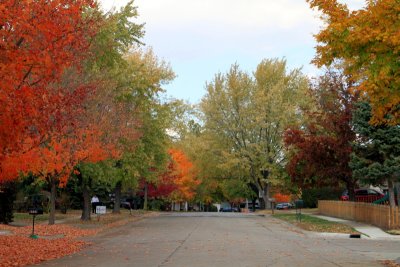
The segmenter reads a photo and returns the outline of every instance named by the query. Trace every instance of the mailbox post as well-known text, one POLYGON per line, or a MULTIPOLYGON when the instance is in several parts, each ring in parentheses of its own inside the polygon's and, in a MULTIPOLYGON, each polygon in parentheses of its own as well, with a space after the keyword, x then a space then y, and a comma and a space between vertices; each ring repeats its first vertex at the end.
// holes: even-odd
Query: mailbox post
POLYGON ((304 202, 304 201, 300 199, 301 200, 297 200, 295 201, 296 209, 296 217, 297 221, 300 221, 301 223, 301 209, 303 208, 304 202))
POLYGON ((38 238, 37 234, 36 236, 34 232, 35 222, 35 218, 38 214, 39 215, 43 214, 43 209, 35 207, 34 208, 30 208, 29 210, 29 214, 33 216, 32 227, 32 234, 30 236, 31 238, 36 239, 38 238))
POLYGON ((270 203, 271 213, 274 214, 274 212, 276 200, 275 198, 269 198, 270 203))

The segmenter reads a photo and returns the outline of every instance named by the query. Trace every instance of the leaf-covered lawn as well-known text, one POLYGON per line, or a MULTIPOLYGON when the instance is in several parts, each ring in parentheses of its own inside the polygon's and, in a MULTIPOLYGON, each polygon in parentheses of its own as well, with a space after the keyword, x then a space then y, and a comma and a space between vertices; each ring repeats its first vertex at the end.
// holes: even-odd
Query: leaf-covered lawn
POLYGON ((90 222, 82 222, 78 219, 68 220, 68 224, 63 224, 49 225, 41 224, 35 225, 35 234, 39 236, 39 239, 33 239, 29 237, 32 231, 31 225, 23 227, 18 227, 0 224, 0 232, 10 233, 5 235, 0 235, 0 267, 17 266, 22 266, 36 264, 42 261, 58 258, 75 253, 79 251, 90 243, 76 239, 78 238, 96 234, 104 230, 124 225, 129 222, 135 221, 143 217, 156 216, 155 212, 132 211, 132 215, 128 211, 122 210, 120 214, 111 214, 101 215, 99 221, 95 215, 90 222))
POLYGON ((355 229, 347 225, 329 221, 312 216, 303 214, 301 216, 301 222, 298 222, 296 218, 296 214, 277 214, 273 217, 284 220, 297 226, 305 230, 310 231, 318 232, 341 233, 347 233, 349 234, 358 232, 355 229))
POLYGON ((11 233, 11 235, 0 235, 0 266, 24 266, 38 263, 42 261, 62 257, 79 251, 88 243, 83 241, 79 241, 74 238, 95 234, 98 230, 84 230, 74 227, 66 225, 39 225, 35 226, 35 234, 39 235, 40 239, 33 239, 29 237, 32 230, 31 226, 21 227, 15 227, 4 225, 0 225, 0 230, 6 231, 11 233))
POLYGON ((42 261, 58 258, 77 252, 83 248, 86 244, 85 242, 73 240, 68 238, 62 238, 54 240, 44 239, 34 239, 24 236, 0 236, 0 266, 4 267, 11 266, 22 266, 36 264, 42 261))

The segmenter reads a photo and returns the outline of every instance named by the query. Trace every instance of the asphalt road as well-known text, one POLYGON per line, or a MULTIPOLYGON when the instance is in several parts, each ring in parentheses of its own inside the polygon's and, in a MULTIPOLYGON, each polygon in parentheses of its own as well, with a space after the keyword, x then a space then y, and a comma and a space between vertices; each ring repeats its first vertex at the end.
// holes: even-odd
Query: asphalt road
POLYGON ((97 237, 92 240, 94 244, 78 254, 45 263, 41 266, 138 266, 143 267, 152 266, 161 267, 180 266, 184 267, 199 266, 297 266, 381 266, 378 260, 387 259, 394 259, 400 256, 400 241, 380 241, 339 237, 324 237, 313 233, 303 232, 286 223, 268 216, 264 217, 229 213, 220 214, 204 213, 165 213, 157 217, 153 217, 129 224, 97 237))

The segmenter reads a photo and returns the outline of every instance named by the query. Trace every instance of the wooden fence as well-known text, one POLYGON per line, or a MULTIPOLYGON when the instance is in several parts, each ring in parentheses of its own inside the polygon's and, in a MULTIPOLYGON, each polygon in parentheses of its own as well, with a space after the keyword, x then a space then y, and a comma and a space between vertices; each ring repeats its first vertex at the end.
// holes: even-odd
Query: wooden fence
POLYGON ((391 229, 400 228, 400 209, 398 206, 395 208, 391 208, 386 205, 379 205, 368 203, 355 202, 345 201, 333 201, 320 200, 318 203, 318 209, 320 214, 344 219, 351 220, 368 223, 379 227, 385 229, 391 229))

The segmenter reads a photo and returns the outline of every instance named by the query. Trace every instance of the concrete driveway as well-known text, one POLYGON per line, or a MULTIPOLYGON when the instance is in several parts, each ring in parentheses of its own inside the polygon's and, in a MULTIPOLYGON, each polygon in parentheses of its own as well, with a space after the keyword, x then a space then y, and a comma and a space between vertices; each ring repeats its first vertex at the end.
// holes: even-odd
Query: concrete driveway
POLYGON ((91 240, 95 244, 78 254, 45 263, 40 266, 142 266, 157 266, 161 267, 178 266, 186 267, 195 266, 344 266, 381 266, 378 260, 400 258, 400 242, 393 241, 354 239, 322 236, 304 232, 286 223, 268 216, 264 217, 231 213, 164 213, 159 216, 145 219, 119 228, 102 235, 95 237, 91 240))

